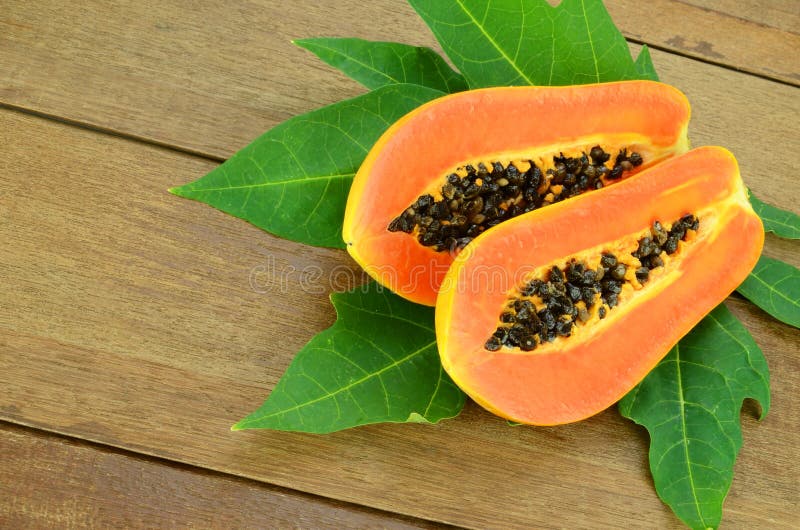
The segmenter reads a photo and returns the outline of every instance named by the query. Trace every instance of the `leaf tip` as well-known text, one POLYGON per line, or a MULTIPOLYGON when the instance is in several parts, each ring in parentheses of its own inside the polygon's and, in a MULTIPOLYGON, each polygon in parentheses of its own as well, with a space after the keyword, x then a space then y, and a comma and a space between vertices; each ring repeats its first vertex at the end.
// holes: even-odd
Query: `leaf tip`
POLYGON ((180 197, 190 199, 196 199, 197 195, 197 192, 190 183, 190 184, 172 187, 167 190, 170 194, 180 197))
POLYGON ((168 188, 168 192, 176 196, 183 197, 188 197, 187 190, 185 190, 185 186, 176 186, 174 187, 168 188))

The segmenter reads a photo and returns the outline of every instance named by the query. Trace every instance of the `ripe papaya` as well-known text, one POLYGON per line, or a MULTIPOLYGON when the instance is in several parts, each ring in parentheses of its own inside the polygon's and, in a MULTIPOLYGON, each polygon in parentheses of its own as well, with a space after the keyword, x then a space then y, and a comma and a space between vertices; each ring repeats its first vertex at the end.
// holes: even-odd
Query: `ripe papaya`
POLYGON ((751 208, 734 156, 721 147, 704 147, 665 161, 612 187, 519 216, 478 236, 454 261, 442 285, 436 306, 436 333, 442 365, 455 382, 479 404, 498 415, 520 423, 550 425, 578 421, 606 409, 634 387, 681 338, 745 279, 760 255, 764 237, 761 221, 751 208))
POLYGON ((439 286, 454 257, 476 236, 508 219, 616 182, 688 149, 687 130, 690 113, 688 101, 678 90, 667 85, 646 81, 625 82, 567 87, 505 87, 468 91, 444 97, 417 108, 389 128, 372 148, 355 177, 347 202, 343 234, 349 253, 376 280, 411 301, 434 306, 439 286))

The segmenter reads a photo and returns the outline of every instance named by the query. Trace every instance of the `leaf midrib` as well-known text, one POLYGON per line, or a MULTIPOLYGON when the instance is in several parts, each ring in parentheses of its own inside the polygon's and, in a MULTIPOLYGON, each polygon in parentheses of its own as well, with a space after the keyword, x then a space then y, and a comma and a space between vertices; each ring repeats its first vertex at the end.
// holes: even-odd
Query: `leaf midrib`
POLYGON ((456 2, 461 9, 470 19, 494 48, 495 48, 515 71, 530 85, 534 85, 534 83, 517 65, 505 52, 491 36, 487 33, 483 27, 472 14, 463 4, 462 0, 456 0, 456 2))
POLYGON ((682 382, 680 358, 680 345, 675 345, 676 357, 676 382, 677 380, 680 407, 681 427, 683 434, 683 444, 689 482, 697 514, 704 527, 708 527, 701 512, 699 500, 697 496, 696 487, 694 480, 688 446, 688 439, 685 414, 685 404, 686 404, 682 382))
POLYGON ((584 20, 586 27, 587 34, 589 41, 589 46, 592 53, 593 63, 595 70, 595 78, 598 83, 600 79, 597 56, 593 40, 591 29, 589 23, 584 0, 581 0, 581 8, 584 16, 584 20))
POLYGON ((286 409, 282 409, 273 413, 244 420, 237 425, 242 427, 253 423, 263 421, 272 417, 288 413, 333 397, 384 373, 390 369, 395 368, 420 354, 430 347, 435 346, 436 341, 434 340, 403 358, 396 361, 349 384, 334 391, 306 402, 297 404, 294 406, 286 409))
MULTIPOLYGON (((357 59, 351 55, 347 55, 333 48, 328 47, 324 45, 313 42, 312 46, 315 46, 321 49, 323 49, 333 54, 349 60, 363 67, 368 70, 377 74, 394 83, 398 83, 399 84, 408 82, 405 80, 400 80, 386 73, 376 69, 372 66, 357 59)), ((405 68, 401 57, 400 58, 401 67, 405 68)))
POLYGON ((252 184, 211 188, 198 188, 186 190, 192 192, 203 192, 224 191, 242 189, 258 188, 282 185, 289 185, 294 184, 301 185, 310 182, 322 180, 332 180, 336 179, 353 178, 356 173, 343 173, 345 174, 325 175, 278 181, 275 181, 252 184))

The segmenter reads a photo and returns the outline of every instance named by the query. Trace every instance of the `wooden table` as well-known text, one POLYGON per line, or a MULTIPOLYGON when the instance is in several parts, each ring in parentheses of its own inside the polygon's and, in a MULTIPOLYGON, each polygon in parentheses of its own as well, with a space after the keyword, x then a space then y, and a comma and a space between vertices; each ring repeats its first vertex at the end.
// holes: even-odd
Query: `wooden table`
MULTIPOLYGON (((436 46, 431 34, 405 3, 398 0, 332 2, 256 0, 245 2, 134 2, 5 0, 0 7, 0 463, 0 528, 102 527, 419 527, 680 528, 679 522, 655 495, 647 467, 647 434, 612 409, 581 423, 555 428, 513 428, 470 403, 459 418, 436 425, 376 425, 324 436, 269 432, 230 432, 229 425, 261 403, 300 346, 335 320, 326 293, 304 293, 297 275, 286 274, 282 292, 258 293, 249 286, 249 271, 272 260, 278 272, 309 265, 356 268, 344 252, 307 247, 277 238, 204 205, 170 196, 165 189, 198 178, 265 130, 291 116, 364 91, 289 42, 293 38, 324 35, 356 36, 436 46)), ((662 79, 683 89, 693 103, 692 143, 726 145, 738 156, 747 184, 764 200, 797 212, 800 199, 800 88, 800 4, 795 0, 650 0, 608 0, 608 8, 632 44, 648 43, 662 79)), ((800 392, 800 331, 776 322, 742 299, 732 296, 727 304, 748 326, 768 358, 772 373, 773 409, 760 425, 748 403, 742 416, 744 442, 722 524, 728 528, 788 528, 800 525, 800 392)), ((767 237, 766 254, 800 265, 797 243, 767 237)))

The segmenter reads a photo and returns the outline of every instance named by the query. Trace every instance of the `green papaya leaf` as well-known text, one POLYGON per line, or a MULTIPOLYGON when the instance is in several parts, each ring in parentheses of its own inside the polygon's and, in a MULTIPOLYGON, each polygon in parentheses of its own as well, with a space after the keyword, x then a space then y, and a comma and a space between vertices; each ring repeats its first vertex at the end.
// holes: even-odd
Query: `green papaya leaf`
POLYGON ((619 408, 622 415, 647 428, 651 438, 649 461, 657 493, 690 528, 716 528, 720 522, 723 504, 732 480, 734 463, 742 443, 740 412, 744 398, 753 398, 761 403, 763 417, 768 412, 770 404, 768 367, 764 356, 748 332, 724 305, 720 305, 674 347, 646 378, 620 401, 619 408))
POLYGON ((353 177, 374 142, 393 122, 420 105, 443 95, 440 91, 412 84, 399 84, 384 87, 363 95, 292 118, 268 131, 224 163, 199 180, 170 190, 174 194, 206 203, 223 211, 246 220, 263 229, 281 237, 311 245, 344 248, 341 230, 347 195, 353 177))
POLYGON ((316 335, 297 355, 264 404, 234 426, 234 430, 260 428, 317 433, 326 433, 361 425, 383 422, 435 422, 458 415, 464 405, 465 397, 444 371, 439 360, 433 321, 433 309, 411 303, 389 292, 373 282, 348 293, 332 294, 331 299, 339 317, 332 327, 316 335))
POLYGON ((636 69, 641 79, 656 81, 660 80, 659 79, 657 74, 647 45, 643 45, 635 62, 636 69))
POLYGON ((749 197, 752 207, 762 220, 765 232, 772 232, 779 237, 791 239, 800 239, 800 215, 775 207, 763 202, 750 192, 749 197))
POLYGON ((407 83, 421 85, 447 93, 452 93, 467 90, 466 80, 451 68, 442 57, 429 48, 412 46, 400 43, 371 41, 355 38, 310 38, 293 41, 297 45, 310 51, 332 67, 336 68, 368 88, 374 89, 391 84, 407 83))
POLYGON ((737 288, 738 292, 762 309, 777 319, 792 326, 800 328, 800 270, 785 262, 762 255, 755 267, 744 282, 737 288))
MULTIPOLYGON (((613 23, 601 0, 564 0, 555 8, 545 0, 459 0, 449 1, 427 0, 408 0, 431 29, 447 55, 466 78, 471 88, 514 85, 566 85, 649 78, 650 73, 640 74, 631 56, 627 42, 613 23)), ((642 59, 642 68, 646 67, 647 56, 642 59)))

